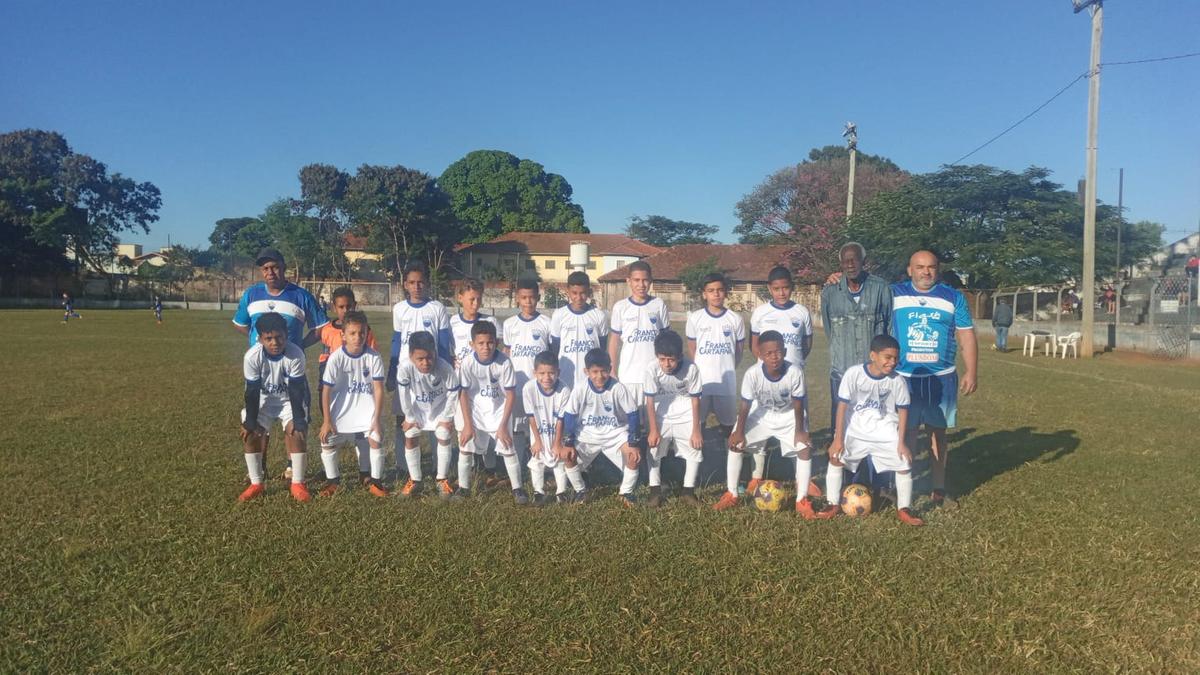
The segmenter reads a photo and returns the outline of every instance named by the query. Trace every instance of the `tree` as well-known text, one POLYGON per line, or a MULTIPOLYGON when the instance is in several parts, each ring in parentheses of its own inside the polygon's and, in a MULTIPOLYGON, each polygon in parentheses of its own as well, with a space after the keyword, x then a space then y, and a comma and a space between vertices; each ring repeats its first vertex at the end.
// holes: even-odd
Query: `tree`
MULTIPOLYGON (((801 278, 822 278, 838 266, 836 251, 845 226, 849 162, 848 150, 837 145, 811 150, 808 159, 796 166, 783 168, 771 175, 738 203, 735 210, 740 222, 734 229, 741 243, 790 245, 796 249, 791 262, 801 278)), ((907 181, 910 176, 888 159, 860 152, 857 159, 855 188, 856 204, 863 204, 881 192, 895 189, 907 181)))
POLYGON ((306 274, 311 278, 327 277, 332 271, 328 246, 321 237, 315 218, 295 213, 291 199, 281 198, 269 204, 260 219, 263 228, 269 233, 274 245, 282 253, 289 268, 295 270, 297 278, 306 274))
POLYGON ((448 167, 438 180, 438 184, 449 195, 451 208, 466 229, 466 242, 488 241, 505 232, 520 231, 561 232, 586 232, 582 208, 571 201, 573 189, 563 176, 546 172, 541 164, 502 151, 478 150, 468 154, 448 167))
POLYGON ((664 248, 687 244, 712 244, 716 241, 710 236, 718 233, 718 228, 714 226, 670 219, 663 216, 653 215, 642 217, 634 215, 625 229, 625 235, 653 246, 664 248))
POLYGON ((310 164, 300 169, 301 199, 293 202, 292 207, 296 213, 314 218, 319 236, 325 245, 324 249, 328 257, 328 266, 334 270, 340 278, 350 279, 350 266, 342 249, 343 234, 350 228, 350 218, 346 211, 345 197, 351 180, 348 174, 330 165, 322 164, 310 164))
MULTIPOLYGON (((845 234, 865 245, 877 270, 886 277, 901 278, 913 251, 926 248, 940 256, 944 271, 956 273, 968 287, 981 289, 1008 286, 1048 284, 1080 279, 1082 268, 1083 211, 1076 194, 1049 180, 1050 171, 1033 166, 1018 174, 986 165, 948 166, 935 173, 918 176, 900 189, 877 196, 853 215, 845 234)), ((1115 268, 1115 237, 1119 220, 1116 208, 1102 204, 1097 207, 1097 244, 1096 267, 1102 277, 1115 268)), ((1128 252, 1122 251, 1123 261, 1146 255, 1160 245, 1161 229, 1153 224, 1140 225, 1128 252)))
POLYGON ((681 269, 679 273, 679 279, 693 300, 700 297, 703 292, 703 280, 706 275, 713 273, 724 273, 719 264, 719 259, 714 255, 681 269))
POLYGON ((239 235, 245 227, 261 222, 256 218, 250 217, 240 217, 238 218, 225 218, 217 220, 213 231, 209 236, 209 242, 215 249, 227 255, 233 253, 239 240, 239 235))
POLYGON ((60 134, 41 130, 23 130, 0 135, 0 257, 7 273, 42 271, 48 266, 62 267, 66 260, 64 253, 69 251, 75 259, 101 273, 116 245, 120 233, 131 230, 149 231, 150 224, 157 221, 161 198, 159 190, 149 182, 139 183, 118 173, 109 173, 106 165, 86 155, 74 153, 60 134))

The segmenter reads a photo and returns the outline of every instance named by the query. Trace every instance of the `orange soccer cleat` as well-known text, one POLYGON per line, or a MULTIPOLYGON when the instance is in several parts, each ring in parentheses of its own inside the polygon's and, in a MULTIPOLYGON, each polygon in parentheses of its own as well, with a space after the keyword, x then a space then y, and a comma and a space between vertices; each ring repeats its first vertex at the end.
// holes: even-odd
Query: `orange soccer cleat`
POLYGON ((243 491, 238 497, 238 501, 242 502, 246 502, 261 496, 264 494, 264 486, 260 483, 258 484, 252 484, 243 491))
POLYGON ((759 478, 752 478, 748 484, 746 490, 745 494, 750 497, 753 497, 756 493, 757 488, 763 483, 763 479, 759 478))
POLYGON ((292 483, 290 486, 290 493, 295 500, 301 502, 307 502, 311 501, 311 494, 304 483, 292 483))
POLYGON ((837 516, 840 512, 840 507, 835 504, 830 504, 822 510, 815 512, 815 519, 831 519, 837 516))
POLYGON ((725 491, 720 499, 713 507, 716 510, 720 511, 729 509, 738 506, 739 500, 737 496, 727 491, 725 491))
POLYGON ((450 497, 454 493, 454 489, 449 480, 447 479, 438 479, 436 485, 436 491, 441 498, 446 499, 450 497))
POLYGON ((371 494, 377 497, 387 497, 391 495, 387 488, 382 485, 378 480, 371 480, 368 485, 368 489, 371 494))
POLYGON ((908 508, 897 509, 897 514, 900 521, 906 525, 915 526, 922 526, 925 524, 923 520, 917 516, 908 508))
POLYGON ((336 494, 340 487, 339 483, 327 481, 319 491, 318 495, 323 498, 333 497, 336 494))
POLYGON ((817 515, 813 508, 812 503, 809 497, 806 496, 796 501, 796 512, 806 520, 812 520, 817 518, 817 515))

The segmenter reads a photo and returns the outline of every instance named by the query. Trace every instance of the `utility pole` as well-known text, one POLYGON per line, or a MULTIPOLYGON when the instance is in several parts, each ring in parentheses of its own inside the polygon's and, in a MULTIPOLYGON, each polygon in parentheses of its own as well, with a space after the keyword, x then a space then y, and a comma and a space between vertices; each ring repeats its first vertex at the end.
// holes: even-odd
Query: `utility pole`
POLYGON ((1086 153, 1086 171, 1083 273, 1081 281, 1082 323, 1081 349, 1089 359, 1094 355, 1095 259, 1096 171, 1100 76, 1100 59, 1102 32, 1103 0, 1073 0, 1074 10, 1077 14, 1090 6, 1092 15, 1092 28, 1089 79, 1088 123, 1086 153))
POLYGON ((1118 216, 1118 220, 1116 250, 1116 271, 1114 279, 1114 283, 1117 293, 1116 301, 1114 309, 1114 324, 1119 325, 1120 300, 1122 287, 1121 280, 1121 246, 1122 232, 1124 224, 1123 205, 1123 168, 1119 168, 1118 216))
POLYGON ((847 122, 845 129, 842 135, 847 139, 847 144, 849 151, 849 166, 848 189, 846 213, 847 220, 853 215, 853 210, 855 183, 857 132, 855 123, 851 122, 847 122))

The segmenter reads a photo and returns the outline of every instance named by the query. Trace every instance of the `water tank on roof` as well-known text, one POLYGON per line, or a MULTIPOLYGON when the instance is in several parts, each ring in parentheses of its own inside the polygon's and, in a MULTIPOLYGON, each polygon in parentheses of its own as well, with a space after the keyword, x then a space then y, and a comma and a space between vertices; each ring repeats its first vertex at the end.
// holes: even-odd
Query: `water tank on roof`
POLYGON ((569 265, 573 271, 587 271, 590 255, 590 244, 586 241, 573 241, 570 246, 570 252, 569 265))

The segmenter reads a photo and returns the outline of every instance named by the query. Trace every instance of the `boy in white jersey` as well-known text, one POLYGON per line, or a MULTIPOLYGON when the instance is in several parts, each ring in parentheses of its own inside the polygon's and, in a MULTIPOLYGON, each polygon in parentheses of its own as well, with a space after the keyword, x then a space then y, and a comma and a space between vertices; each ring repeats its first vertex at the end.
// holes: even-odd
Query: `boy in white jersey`
POLYGON ((776 266, 768 273, 768 289, 772 300, 755 308, 750 318, 750 351, 759 359, 759 352, 757 344, 760 334, 769 330, 777 331, 783 336, 786 348, 785 360, 802 368, 812 347, 813 337, 813 327, 810 313, 806 307, 791 300, 791 296, 794 290, 793 280, 790 270, 783 266, 776 266))
POLYGON ((535 356, 534 377, 527 382, 522 390, 523 407, 526 412, 528 433, 531 440, 531 457, 528 464, 534 493, 533 502, 534 506, 544 506, 547 502, 544 490, 546 468, 554 472, 556 487, 556 502, 567 503, 566 491, 567 481, 565 463, 559 459, 555 444, 562 423, 561 415, 567 404, 572 391, 558 380, 558 361, 554 353, 547 350, 535 356))
POLYGON ((457 501, 469 498, 474 455, 482 455, 494 444, 495 452, 503 458, 516 504, 528 504, 528 497, 522 486, 519 460, 513 447, 511 415, 515 398, 515 375, 511 360, 497 349, 494 324, 478 320, 471 329, 474 354, 463 361, 459 368, 460 384, 459 400, 464 421, 459 440, 459 486, 451 498, 457 501))
POLYGON ((514 443, 519 453, 530 451, 531 438, 523 407, 523 393, 526 384, 534 378, 535 357, 550 349, 550 316, 538 312, 539 290, 536 279, 522 278, 517 281, 515 299, 519 313, 503 321, 504 352, 512 359, 516 378, 516 389, 518 393, 513 414, 514 422, 514 443))
POLYGON ((716 415, 722 437, 727 438, 737 418, 736 387, 736 367, 742 356, 742 343, 745 338, 745 324, 739 315, 726 309, 724 305, 728 287, 724 275, 712 272, 702 279, 702 292, 706 307, 689 314, 686 329, 691 359, 699 368, 703 389, 700 411, 702 425, 711 411, 716 415))
POLYGON ((645 378, 644 392, 649 432, 647 437, 650 496, 647 504, 653 508, 660 507, 664 501, 661 486, 661 462, 674 448, 675 456, 686 461, 681 502, 697 507, 700 503, 694 493, 702 457, 703 440, 700 413, 700 399, 702 388, 697 365, 683 358, 683 342, 680 335, 668 329, 659 332, 654 342, 657 361, 645 378))
POLYGON ((422 491, 421 453, 419 446, 420 436, 425 432, 433 432, 436 442, 436 474, 437 490, 440 497, 447 498, 453 493, 448 477, 452 451, 451 444, 453 419, 459 407, 459 375, 450 364, 436 356, 435 340, 429 332, 419 331, 409 338, 410 361, 398 373, 399 397, 405 418, 402 429, 405 439, 405 459, 409 473, 409 479, 400 492, 405 496, 418 497, 422 491))
MULTIPOLYGON (((488 321, 496 328, 497 348, 502 340, 501 326, 494 317, 482 314, 479 310, 482 302, 484 287, 483 282, 477 279, 468 278, 463 280, 457 291, 457 299, 460 310, 450 317, 450 328, 454 349, 452 362, 457 369, 464 360, 470 358, 473 353, 471 330, 476 321, 488 321)), ((495 474, 496 458, 494 450, 489 450, 483 457, 485 476, 484 482, 486 487, 491 488, 502 482, 495 474)), ((455 417, 455 426, 460 432, 463 427, 463 419, 459 410, 455 417)))
POLYGON ((669 328, 669 312, 663 300, 649 295, 652 276, 650 264, 639 260, 630 264, 627 280, 631 296, 617 301, 611 312, 608 352, 614 364, 613 376, 629 389, 641 406, 644 380, 656 362, 654 342, 659 332, 669 328))
POLYGON ((568 305, 559 308, 553 313, 550 330, 553 350, 559 355, 560 379, 571 389, 578 389, 587 378, 585 361, 586 355, 591 349, 604 347, 609 328, 604 311, 590 303, 591 289, 590 279, 586 273, 578 271, 568 275, 567 290, 568 305))
MULTIPOLYGON (((907 382, 895 372, 899 357, 899 343, 890 335, 880 335, 873 338, 867 363, 847 368, 839 387, 837 424, 829 453, 830 466, 826 475, 826 492, 832 500, 842 493, 843 467, 855 471, 864 459, 871 462, 877 472, 892 471, 895 475, 898 518, 907 525, 919 526, 925 523, 911 511, 913 483, 911 471, 912 456, 901 430, 906 428, 910 395, 907 382)), ((817 515, 821 518, 833 518, 840 508, 832 503, 817 515)))
POLYGON ((640 421, 638 406, 628 389, 611 377, 611 359, 604 349, 597 347, 585 354, 586 379, 573 389, 556 432, 555 446, 559 448, 559 456, 566 464, 566 474, 576 493, 576 503, 589 501, 582 473, 602 453, 623 474, 619 495, 624 505, 632 507, 637 503, 633 491, 636 486, 640 456, 637 446, 640 421))
POLYGON ((245 390, 240 437, 243 443, 245 459, 251 484, 239 495, 239 501, 248 501, 262 495, 264 475, 263 460, 268 435, 277 418, 284 429, 284 442, 289 454, 292 473, 290 492, 297 501, 306 502, 312 498, 303 482, 308 416, 307 405, 306 360, 300 347, 288 341, 286 320, 280 315, 272 312, 260 315, 254 324, 259 341, 247 351, 243 359, 245 390))
POLYGON ((385 455, 382 445, 381 417, 383 409, 385 372, 380 354, 366 345, 370 330, 366 315, 357 311, 346 311, 341 318, 341 346, 331 353, 322 372, 321 401, 323 420, 319 435, 327 482, 320 492, 320 496, 334 496, 340 485, 338 451, 343 445, 356 445, 361 466, 363 457, 368 456, 369 478, 367 484, 371 493, 381 497, 389 495, 381 482, 385 455))
POLYGON ((744 452, 764 454, 768 439, 778 439, 783 457, 795 459, 795 474, 797 489, 796 511, 806 518, 814 518, 814 511, 806 491, 811 477, 811 444, 805 416, 805 388, 803 370, 784 359, 785 347, 783 338, 777 331, 767 331, 759 337, 758 345, 762 362, 750 367, 743 376, 740 407, 737 426, 730 438, 727 465, 727 490, 713 508, 722 510, 734 507, 739 503, 738 490, 744 452))

